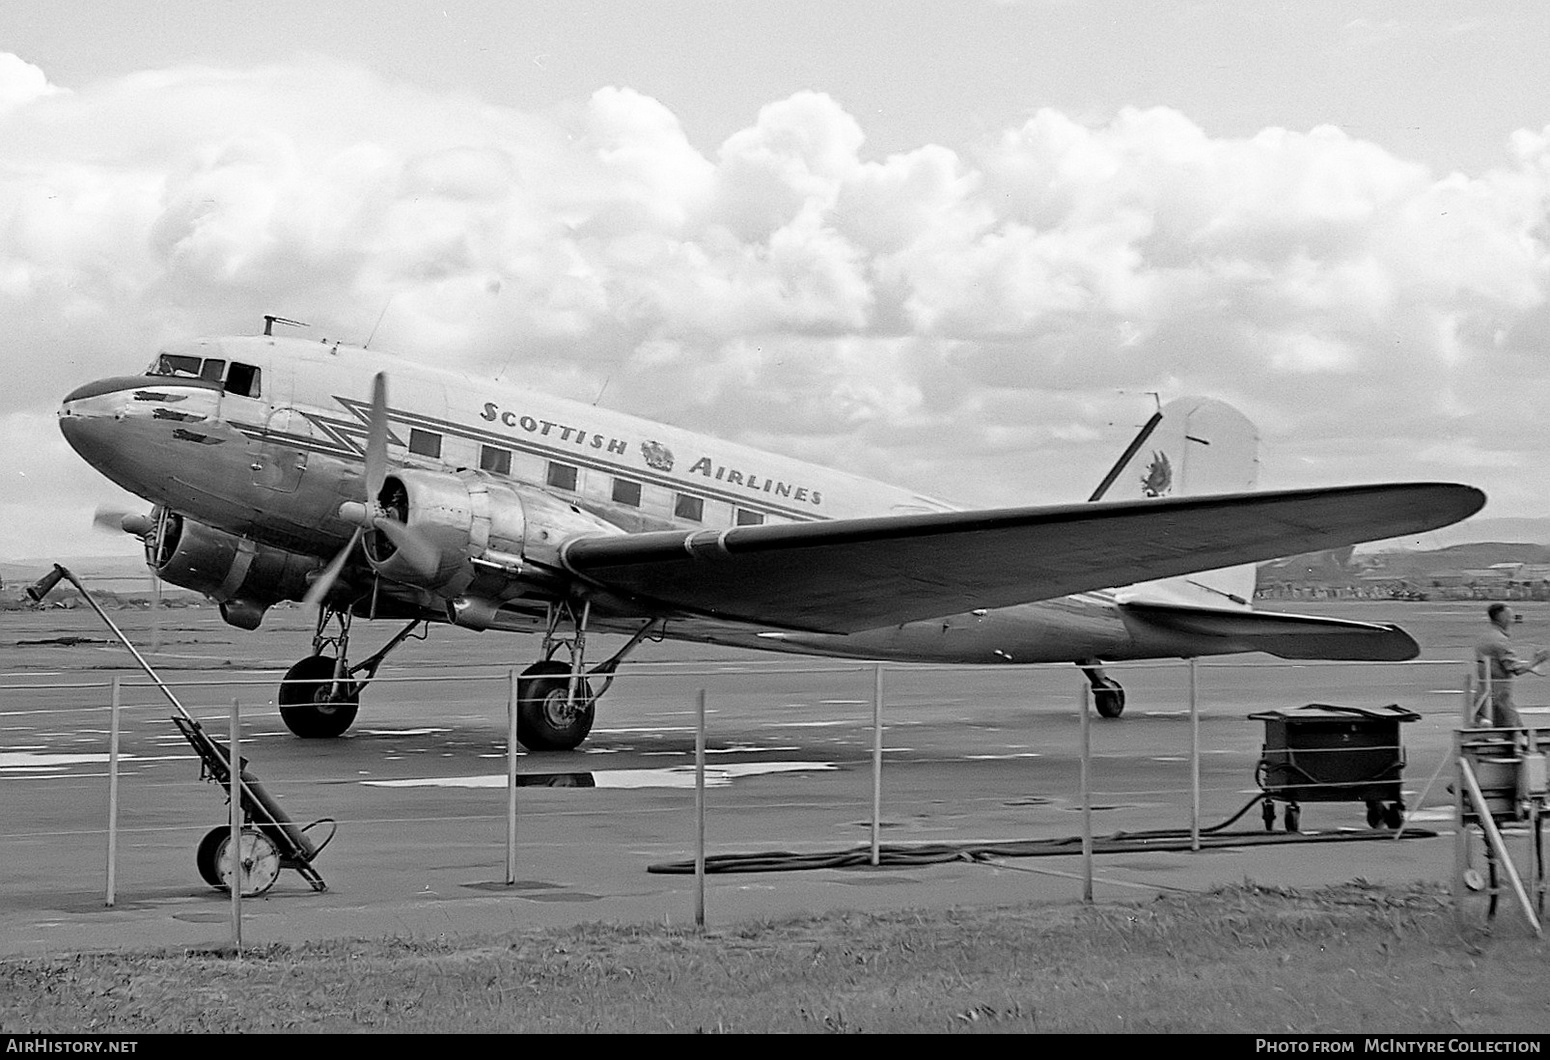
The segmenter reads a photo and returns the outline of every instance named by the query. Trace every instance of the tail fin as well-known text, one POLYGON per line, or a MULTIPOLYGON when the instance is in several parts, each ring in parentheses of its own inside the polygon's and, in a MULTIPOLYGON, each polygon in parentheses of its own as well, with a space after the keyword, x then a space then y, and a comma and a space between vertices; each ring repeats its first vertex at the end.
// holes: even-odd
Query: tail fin
MULTIPOLYGON (((1203 397, 1181 397, 1162 407, 1160 421, 1115 479, 1103 500, 1130 500, 1193 495, 1249 492, 1257 487, 1259 466, 1259 435, 1256 426, 1238 410, 1225 402, 1203 397)), ((1254 591, 1255 571, 1253 564, 1132 585, 1119 592, 1121 600, 1212 607, 1248 606, 1254 591)))

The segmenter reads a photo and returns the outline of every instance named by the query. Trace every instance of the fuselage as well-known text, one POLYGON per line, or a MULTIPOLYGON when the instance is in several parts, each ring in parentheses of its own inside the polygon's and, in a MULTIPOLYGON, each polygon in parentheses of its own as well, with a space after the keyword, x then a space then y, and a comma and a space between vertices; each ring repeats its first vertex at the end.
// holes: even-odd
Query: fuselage
MULTIPOLYGON (((204 340, 166 349, 143 375, 100 380, 71 392, 60 410, 60 426, 73 448, 106 476, 141 498, 234 537, 232 566, 212 595, 233 599, 257 582, 266 546, 290 557, 270 577, 277 598, 298 598, 308 581, 356 530, 340 506, 362 496, 370 379, 379 371, 390 379, 388 457, 394 466, 520 485, 621 531, 705 528, 955 510, 955 506, 914 491, 644 419, 340 344, 258 336, 204 340)), ((1209 641, 1139 622, 1109 593, 1091 594, 961 614, 842 636, 768 629, 698 615, 674 615, 664 631, 676 638, 816 654, 965 663, 1015 663, 1186 656, 1254 649, 1229 637, 1209 641)), ((632 630, 641 617, 599 608, 595 628, 632 630)), ((430 619, 446 618, 439 599, 420 591, 403 598, 430 619)), ((531 619, 514 614, 505 628, 530 628, 531 619)))

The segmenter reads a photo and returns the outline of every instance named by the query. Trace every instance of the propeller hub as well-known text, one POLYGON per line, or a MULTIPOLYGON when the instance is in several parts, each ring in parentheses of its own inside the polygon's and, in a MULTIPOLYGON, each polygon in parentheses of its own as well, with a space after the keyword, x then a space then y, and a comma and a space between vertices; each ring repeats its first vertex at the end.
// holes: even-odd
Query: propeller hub
POLYGON ((155 523, 150 516, 143 514, 128 514, 121 520, 120 526, 123 531, 134 536, 143 538, 154 529, 155 523))
POLYGON ((356 525, 364 527, 370 527, 373 513, 365 503, 354 501, 347 501, 342 503, 338 511, 339 518, 356 525))

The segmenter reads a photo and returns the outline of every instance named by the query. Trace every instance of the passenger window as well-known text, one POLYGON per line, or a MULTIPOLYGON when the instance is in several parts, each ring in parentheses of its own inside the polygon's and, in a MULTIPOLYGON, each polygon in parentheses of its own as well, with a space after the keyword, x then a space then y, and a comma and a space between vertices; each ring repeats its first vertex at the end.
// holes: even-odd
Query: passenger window
POLYGON ((408 446, 409 453, 439 459, 441 455, 442 436, 437 433, 426 431, 416 428, 411 428, 408 446))
POLYGON ((578 469, 574 466, 549 461, 546 480, 549 486, 560 489, 574 491, 577 487, 578 469))
POLYGON ((736 525, 740 526, 751 525, 762 525, 765 521, 765 517, 763 513, 752 511, 740 508, 736 512, 736 525))
POLYGON ((642 485, 638 482, 616 477, 613 481, 612 498, 614 502, 628 506, 637 507, 641 506, 642 485))
POLYGON ((204 360, 200 375, 201 379, 219 384, 225 371, 226 362, 222 359, 212 359, 204 360))
POLYGON ((253 398, 260 397, 260 369, 254 366, 233 362, 227 372, 226 385, 226 393, 253 398))
POLYGON ((701 498, 685 494, 676 494, 674 513, 676 517, 690 521, 699 522, 703 521, 703 502, 701 498))
POLYGON ((485 445, 481 446, 480 469, 502 475, 510 475, 512 451, 503 448, 485 445))

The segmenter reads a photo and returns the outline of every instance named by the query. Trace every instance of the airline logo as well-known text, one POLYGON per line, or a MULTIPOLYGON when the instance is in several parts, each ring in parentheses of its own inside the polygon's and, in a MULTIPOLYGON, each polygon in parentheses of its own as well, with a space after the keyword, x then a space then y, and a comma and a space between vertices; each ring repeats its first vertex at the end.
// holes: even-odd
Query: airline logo
POLYGON ((1172 488, 1172 475, 1171 464, 1166 455, 1159 451, 1154 451, 1152 461, 1141 481, 1143 494, 1150 499, 1165 496, 1172 488))
MULTIPOLYGON (((495 402, 486 402, 480 414, 481 419, 555 441, 604 450, 610 455, 625 456, 629 450, 628 442, 578 427, 503 410, 495 402)), ((822 492, 804 485, 785 482, 767 475, 718 463, 709 456, 701 456, 690 465, 687 474, 696 475, 745 490, 793 500, 799 503, 822 506, 822 492)), ((646 466, 658 472, 670 473, 675 465, 675 456, 667 446, 655 440, 646 440, 639 443, 638 449, 646 466)))

